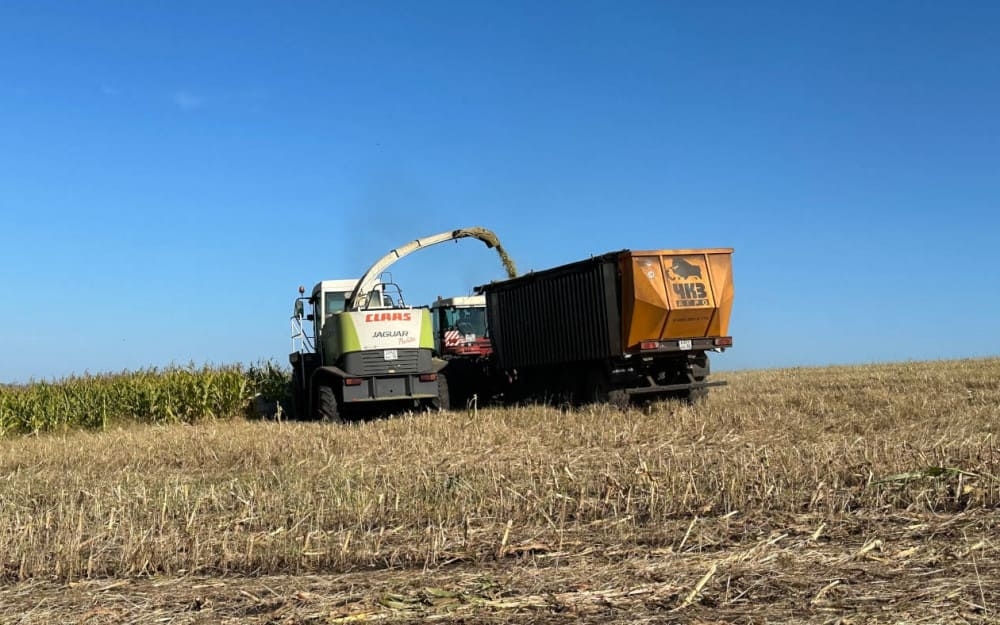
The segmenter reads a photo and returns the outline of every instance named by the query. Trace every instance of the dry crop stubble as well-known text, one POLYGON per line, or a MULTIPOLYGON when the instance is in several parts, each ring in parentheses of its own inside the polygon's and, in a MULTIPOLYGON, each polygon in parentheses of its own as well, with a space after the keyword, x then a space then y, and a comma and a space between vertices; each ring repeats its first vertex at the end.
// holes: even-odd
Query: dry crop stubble
MULTIPOLYGON (((241 590, 259 598, 260 620, 321 614, 325 620, 355 615, 402 620, 435 614, 480 620, 515 613, 545 619, 561 610, 597 619, 622 614, 690 617, 717 613, 752 622, 754 606, 802 607, 816 619, 850 610, 874 610, 880 597, 904 611, 915 598, 934 606, 938 623, 966 611, 972 620, 996 617, 996 507, 1000 500, 998 426, 1000 359, 730 373, 730 385, 695 407, 670 402, 624 413, 601 405, 570 411, 533 407, 413 415, 339 428, 321 424, 216 419, 191 425, 132 426, 101 432, 80 431, 0 440, 0 566, 10 588, 94 588, 121 579, 137 590, 150 578, 179 602, 186 596, 174 579, 218 580, 208 621, 247 601, 241 590), (308 580, 314 601, 293 600, 295 579, 308 580), (259 584, 276 584, 288 591, 268 604, 259 584), (446 594, 427 593, 427 583, 446 594)), ((145 615, 111 601, 107 609, 135 623, 145 615)), ((0 604, 20 605, 0 592, 0 604)))

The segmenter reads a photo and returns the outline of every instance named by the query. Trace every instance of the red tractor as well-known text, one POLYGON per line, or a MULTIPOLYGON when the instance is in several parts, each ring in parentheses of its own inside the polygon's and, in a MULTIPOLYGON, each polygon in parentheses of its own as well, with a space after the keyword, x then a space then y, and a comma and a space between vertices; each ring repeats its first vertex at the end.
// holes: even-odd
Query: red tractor
POLYGON ((431 305, 436 347, 440 357, 456 356, 469 357, 486 356, 492 353, 492 346, 487 334, 485 304, 485 295, 445 298, 440 298, 431 305))
POLYGON ((489 388, 490 371, 488 358, 493 352, 486 321, 485 295, 439 298, 431 305, 431 311, 436 351, 438 356, 449 362, 444 372, 451 390, 451 400, 454 407, 480 399, 486 401, 487 397, 477 398, 474 391, 489 388))

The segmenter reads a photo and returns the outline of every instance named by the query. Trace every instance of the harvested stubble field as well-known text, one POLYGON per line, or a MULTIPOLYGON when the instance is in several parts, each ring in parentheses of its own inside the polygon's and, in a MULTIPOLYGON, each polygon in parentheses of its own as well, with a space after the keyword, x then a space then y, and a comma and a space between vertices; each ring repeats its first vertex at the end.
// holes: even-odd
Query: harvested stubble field
POLYGON ((540 407, 414 415, 338 428, 326 424, 221 420, 35 435, 0 439, 0 620, 4 623, 327 623, 381 621, 533 622, 968 623, 1000 621, 1000 441, 1000 359, 729 373, 730 384, 696 407, 669 402, 623 413, 602 405, 568 412, 540 407))

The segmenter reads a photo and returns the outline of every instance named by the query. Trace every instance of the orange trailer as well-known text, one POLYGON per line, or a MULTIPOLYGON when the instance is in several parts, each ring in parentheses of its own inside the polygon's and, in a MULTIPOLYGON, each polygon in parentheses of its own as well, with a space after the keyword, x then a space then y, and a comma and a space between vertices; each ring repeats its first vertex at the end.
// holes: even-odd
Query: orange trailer
POLYGON ((623 250, 477 287, 486 297, 487 320, 494 353, 492 363, 515 382, 507 393, 515 397, 544 396, 580 401, 623 401, 673 395, 695 399, 722 382, 709 382, 709 351, 723 351, 734 344, 728 332, 734 291, 730 248, 639 251, 623 250))

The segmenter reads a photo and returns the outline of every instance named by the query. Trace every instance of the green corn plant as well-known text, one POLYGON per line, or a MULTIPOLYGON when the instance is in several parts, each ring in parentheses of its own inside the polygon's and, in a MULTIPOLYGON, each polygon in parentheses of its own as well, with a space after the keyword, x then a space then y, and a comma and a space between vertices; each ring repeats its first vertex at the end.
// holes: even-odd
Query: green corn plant
POLYGON ((0 387, 0 436, 21 433, 35 433, 80 427, 102 429, 119 422, 160 423, 182 422, 193 423, 201 420, 233 418, 247 414, 251 400, 259 394, 271 399, 283 400, 286 396, 289 374, 273 363, 268 362, 246 367, 240 365, 154 368, 95 375, 70 376, 60 380, 31 382, 25 385, 0 387))

